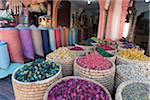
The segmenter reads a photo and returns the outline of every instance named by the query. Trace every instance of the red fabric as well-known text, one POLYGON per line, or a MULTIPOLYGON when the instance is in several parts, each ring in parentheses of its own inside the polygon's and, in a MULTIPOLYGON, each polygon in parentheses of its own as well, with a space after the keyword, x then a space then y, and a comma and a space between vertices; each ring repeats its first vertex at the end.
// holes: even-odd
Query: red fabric
POLYGON ((61 30, 57 29, 55 31, 55 36, 56 48, 59 48, 61 46, 60 42, 61 44, 60 31, 61 30))
POLYGON ((123 34, 123 29, 126 18, 128 5, 130 1, 131 0, 123 0, 122 3, 122 8, 121 19, 119 31, 119 38, 121 38, 123 34))
POLYGON ((106 31, 106 38, 108 38, 110 36, 111 28, 112 17, 114 4, 115 1, 113 0, 111 0, 109 9, 108 14, 107 26, 106 31))
POLYGON ((11 60, 11 61, 19 63, 24 63, 23 56, 22 47, 21 49, 21 44, 19 36, 19 31, 18 30, 10 29, 6 30, 8 29, 3 29, 5 30, 0 30, 0 40, 2 40, 8 43, 8 47, 9 53, 11 60))

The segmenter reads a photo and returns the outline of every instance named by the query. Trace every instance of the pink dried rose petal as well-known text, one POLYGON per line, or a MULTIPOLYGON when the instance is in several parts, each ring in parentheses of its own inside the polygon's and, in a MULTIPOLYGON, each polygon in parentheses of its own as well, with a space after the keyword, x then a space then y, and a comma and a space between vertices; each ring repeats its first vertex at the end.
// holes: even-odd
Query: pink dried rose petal
POLYGON ((85 80, 77 79, 67 79, 69 80, 62 81, 57 84, 58 85, 53 86, 49 93, 48 97, 49 99, 47 100, 109 100, 109 96, 108 95, 103 88, 98 85, 96 85, 96 84, 85 80))
POLYGON ((108 69, 112 67, 112 63, 100 55, 98 54, 100 53, 94 52, 93 52, 89 54, 88 55, 81 58, 78 58, 77 60, 77 64, 78 64, 82 67, 95 70, 103 70, 108 69))

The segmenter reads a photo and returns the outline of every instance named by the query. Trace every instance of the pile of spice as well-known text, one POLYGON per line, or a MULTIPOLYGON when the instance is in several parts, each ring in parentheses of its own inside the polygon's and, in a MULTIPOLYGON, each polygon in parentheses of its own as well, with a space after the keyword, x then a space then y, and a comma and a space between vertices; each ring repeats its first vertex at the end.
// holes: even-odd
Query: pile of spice
POLYGON ((115 56, 111 54, 106 51, 102 48, 96 48, 96 51, 101 55, 104 57, 112 57, 115 56))
POLYGON ((62 47, 60 48, 59 48, 53 52, 47 55, 47 58, 50 59, 59 59, 68 61, 73 60, 71 59, 77 57, 75 56, 77 55, 72 52, 66 47, 62 47))
POLYGON ((112 63, 106 59, 98 53, 96 52, 97 51, 93 52, 89 54, 88 55, 77 59, 77 64, 81 66, 82 67, 89 69, 97 70, 101 70, 110 69, 112 67, 112 63))
POLYGON ((123 80, 121 81, 132 80, 137 80, 141 81, 148 80, 150 81, 150 68, 148 67, 141 67, 137 65, 133 64, 130 64, 128 65, 123 64, 121 65, 116 66, 117 70, 116 72, 116 76, 117 80, 116 78, 117 81, 119 77, 122 77, 124 79, 119 79, 120 81, 123 80), (124 80, 125 79, 127 80, 124 80))
POLYGON ((131 84, 130 84, 123 88, 121 95, 122 95, 122 100, 149 100, 150 98, 150 92, 149 88, 150 90, 150 85, 142 83, 133 83, 131 84))
POLYGON ((150 61, 150 57, 148 57, 145 55, 140 51, 138 49, 132 48, 133 49, 129 49, 119 52, 118 55, 124 58, 126 58, 132 60, 139 60, 146 61, 150 61))
POLYGON ((28 63, 24 65, 23 66, 23 67, 18 70, 15 75, 15 79, 19 80, 17 81, 26 82, 33 82, 43 80, 51 77, 58 73, 60 69, 59 65, 53 62, 51 62, 43 61, 39 59, 33 62, 29 63, 28 63))
POLYGON ((67 80, 64 80, 60 82, 53 86, 49 92, 48 99, 49 100, 110 100, 110 97, 109 96, 103 88, 96 84, 92 82, 80 79, 77 79, 71 78, 67 80))
POLYGON ((84 49, 80 47, 76 46, 71 48, 70 49, 70 50, 77 51, 83 51, 84 49))

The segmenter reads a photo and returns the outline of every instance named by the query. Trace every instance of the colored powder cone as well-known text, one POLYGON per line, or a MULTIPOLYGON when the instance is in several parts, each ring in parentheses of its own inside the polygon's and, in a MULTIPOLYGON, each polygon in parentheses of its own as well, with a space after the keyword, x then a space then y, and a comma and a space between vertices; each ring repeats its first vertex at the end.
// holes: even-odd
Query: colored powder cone
POLYGON ((76 34, 73 27, 72 29, 71 27, 72 33, 72 38, 73 36, 72 40, 73 38, 73 44, 77 43, 76 42, 76 34))
POLYGON ((69 46, 72 46, 73 44, 73 32, 70 28, 69 35, 69 46))
POLYGON ((52 51, 56 50, 55 35, 55 33, 53 29, 49 29, 49 40, 50 48, 52 51))
POLYGON ((60 34, 60 29, 55 29, 55 36, 56 48, 59 48, 61 46, 60 41, 61 43, 60 34))
POLYGON ((77 43, 78 45, 79 41, 79 36, 78 29, 73 28, 73 33, 75 36, 75 43, 77 43))
POLYGON ((19 63, 24 63, 23 56, 22 47, 21 46, 21 42, 19 36, 19 31, 15 28, 0 28, 0 40, 2 40, 6 42, 7 42, 8 46, 8 49, 11 61, 19 63))
POLYGON ((66 42, 65 43, 67 47, 69 44, 69 40, 68 42, 69 38, 69 29, 67 28, 65 28, 65 40, 66 42))
POLYGON ((37 28, 35 27, 37 26, 31 25, 30 27, 32 35, 33 44, 35 52, 36 55, 43 56, 44 58, 44 53, 42 40, 41 31, 37 28))
POLYGON ((65 46, 65 32, 64 28, 62 28, 60 29, 61 33, 60 37, 61 35, 61 45, 64 46, 65 46))
POLYGON ((0 68, 5 69, 7 69, 9 67, 10 61, 8 49, 7 47, 7 43, 3 41, 0 41, 0 68))
POLYGON ((45 56, 50 53, 50 49, 49 38, 49 33, 47 28, 40 28, 41 32, 43 45, 44 53, 45 56))
POLYGON ((34 51, 32 39, 31 30, 28 28, 18 28, 19 30, 20 37, 23 50, 23 52, 24 56, 30 59, 34 59, 34 51))

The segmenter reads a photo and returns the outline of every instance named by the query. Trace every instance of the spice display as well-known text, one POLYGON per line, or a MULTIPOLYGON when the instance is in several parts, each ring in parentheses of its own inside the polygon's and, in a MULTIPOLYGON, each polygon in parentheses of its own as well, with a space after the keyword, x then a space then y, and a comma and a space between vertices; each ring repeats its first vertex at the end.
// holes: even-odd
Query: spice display
POLYGON ((141 67, 137 65, 133 64, 128 64, 130 65, 121 64, 123 65, 118 65, 117 68, 117 73, 116 71, 117 75, 118 75, 118 74, 122 76, 122 78, 124 78, 130 80, 149 80, 150 82, 150 68, 148 67, 141 67))
POLYGON ((123 90, 121 94, 122 94, 122 99, 125 100, 149 100, 150 98, 150 89, 149 91, 150 85, 141 83, 133 83, 131 84, 130 84, 123 88, 123 90))
POLYGON ((76 55, 70 51, 67 47, 62 47, 60 48, 59 48, 53 52, 47 55, 48 58, 51 59, 60 59, 68 61, 73 59, 72 58, 76 57, 76 55))
POLYGON ((80 47, 75 46, 75 47, 70 48, 70 50, 81 51, 85 50, 84 49, 80 47))
POLYGON ((57 73, 58 73, 60 69, 58 64, 54 63, 55 62, 50 62, 44 61, 40 59, 36 60, 35 62, 33 62, 23 65, 23 67, 17 71, 15 75, 15 79, 19 80, 17 81, 26 82, 33 82, 43 80, 49 78, 53 76, 57 73))
POLYGON ((98 54, 100 53, 94 52, 93 52, 89 54, 88 55, 77 59, 77 64, 78 64, 83 67, 85 68, 97 70, 103 70, 108 69, 112 67, 112 63, 100 55, 98 54))
POLYGON ((60 81, 62 82, 59 82, 51 88, 50 92, 49 90, 48 100, 110 100, 109 97, 109 96, 105 90, 103 88, 96 84, 92 82, 80 79, 76 79, 70 78, 71 79, 60 81))
POLYGON ((118 48, 118 43, 116 41, 108 40, 102 40, 95 37, 90 38, 97 43, 99 44, 97 45, 109 45, 114 48, 118 48))
POLYGON ((130 59, 133 60, 139 60, 146 61, 150 61, 150 57, 145 56, 142 52, 137 49, 133 48, 131 49, 129 49, 119 52, 118 55, 124 58, 130 59))
POLYGON ((112 57, 115 56, 111 54, 106 51, 102 48, 96 48, 96 51, 101 55, 104 57, 112 57))
POLYGON ((130 42, 125 38, 123 38, 119 40, 121 41, 119 42, 123 42, 121 44, 122 46, 120 47, 128 49, 129 48, 135 48, 136 46, 134 43, 130 42))

